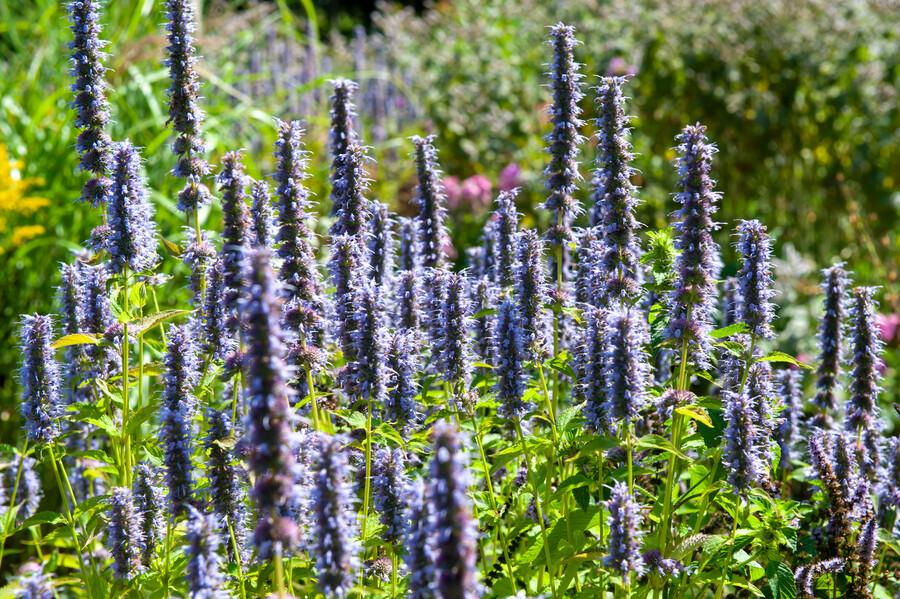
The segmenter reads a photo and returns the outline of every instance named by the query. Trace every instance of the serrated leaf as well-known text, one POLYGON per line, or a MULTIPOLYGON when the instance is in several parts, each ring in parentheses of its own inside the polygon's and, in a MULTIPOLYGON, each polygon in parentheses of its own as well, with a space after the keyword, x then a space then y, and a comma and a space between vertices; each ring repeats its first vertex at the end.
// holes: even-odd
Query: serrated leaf
POLYGON ((36 513, 24 521, 19 528, 24 529, 41 524, 54 524, 63 522, 62 517, 59 513, 50 511, 42 511, 37 513, 36 513))
POLYGON ((683 406, 676 408, 676 412, 701 423, 710 428, 714 427, 709 415, 705 409, 696 405, 689 405, 687 406, 683 406))
POLYGON ((756 359, 755 362, 768 362, 787 363, 806 369, 811 370, 812 366, 803 363, 793 356, 782 352, 775 351, 770 353, 767 355, 756 359))
POLYGON ((785 563, 779 561, 769 563, 765 570, 769 588, 771 590, 773 599, 796 599, 797 593, 793 572, 785 563))
POLYGON ((90 333, 75 333, 63 336, 54 341, 50 346, 54 349, 58 349, 70 346, 87 344, 94 345, 100 343, 100 338, 98 335, 90 333))

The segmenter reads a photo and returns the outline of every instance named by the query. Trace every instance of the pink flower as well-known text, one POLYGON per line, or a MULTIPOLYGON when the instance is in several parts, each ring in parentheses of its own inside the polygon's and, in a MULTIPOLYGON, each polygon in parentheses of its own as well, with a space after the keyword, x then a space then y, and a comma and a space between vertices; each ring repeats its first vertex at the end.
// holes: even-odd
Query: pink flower
POLYGON ((447 204, 450 209, 455 209, 459 206, 463 193, 462 187, 458 178, 454 176, 447 176, 443 178, 443 183, 447 198, 447 204))
POLYGON ((521 174, 521 167, 516 163, 510 163, 501 170, 498 176, 498 186, 501 191, 509 191, 520 186, 521 174))
POLYGON ((877 323, 883 340, 886 344, 890 345, 900 340, 900 314, 893 314, 877 315, 877 323))
POLYGON ((610 60, 607 69, 607 75, 614 76, 634 76, 637 72, 636 66, 627 63, 627 61, 622 57, 615 57, 610 60))
POLYGON ((489 206, 491 202, 492 188, 492 184, 490 180, 483 175, 473 175, 462 182, 462 194, 464 199, 474 208, 479 209, 483 209, 489 206))

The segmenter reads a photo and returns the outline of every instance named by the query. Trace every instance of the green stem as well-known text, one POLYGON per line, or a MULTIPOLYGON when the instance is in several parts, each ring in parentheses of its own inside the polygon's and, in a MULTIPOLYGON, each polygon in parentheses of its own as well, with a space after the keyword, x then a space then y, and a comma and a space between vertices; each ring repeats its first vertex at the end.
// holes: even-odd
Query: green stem
POLYGON ((282 560, 281 544, 276 542, 274 560, 274 575, 276 586, 276 595, 278 599, 285 599, 286 595, 284 577, 284 570, 282 560))
POLYGON ((313 426, 316 431, 320 430, 320 422, 319 418, 315 387, 315 383, 311 368, 307 368, 306 376, 310 405, 310 409, 313 420, 313 426))
POLYGON ((398 559, 397 553, 395 548, 392 544, 390 548, 392 569, 391 567, 391 578, 390 582, 391 586, 391 598, 394 599, 397 597, 397 581, 398 559))
POLYGON ((69 504, 69 498, 66 492, 66 488, 63 483, 60 474, 60 464, 58 464, 52 444, 47 443, 47 449, 50 455, 50 459, 55 480, 57 484, 62 501, 65 515, 68 525, 70 529, 76 555, 79 563, 80 573, 85 587, 84 589, 89 599, 91 596, 91 584, 87 576, 83 554, 82 547, 79 542, 74 519, 69 504))
POLYGON ((229 532, 230 540, 235 562, 237 567, 237 575, 240 591, 241 599, 246 599, 246 594, 242 563, 241 562, 240 550, 230 518, 226 518, 226 520, 229 532))
POLYGON ((539 524, 541 532, 544 556, 547 563, 547 567, 551 589, 552 599, 556 599, 557 595, 555 577, 556 568, 552 561, 548 543, 548 538, 540 497, 537 486, 531 476, 531 461, 530 454, 527 447, 519 418, 515 418, 514 421, 517 433, 526 463, 528 469, 528 473, 527 477, 531 485, 539 524))
MULTIPOLYGON (((361 526, 361 538, 363 545, 365 542, 371 490, 371 456, 372 446, 371 442, 372 420, 372 400, 367 398, 366 403, 367 416, 366 420, 365 439, 365 473, 363 499, 363 510, 362 514, 363 518, 361 526)), ((362 586, 364 574, 361 568, 360 575, 360 585, 362 586)), ((364 545, 361 552, 365 553, 364 545)))
POLYGON ((18 487, 20 483, 23 467, 24 460, 28 450, 29 440, 27 436, 20 454, 13 488, 9 502, 9 507, 6 512, 6 520, 0 540, 0 564, 2 564, 5 548, 5 542, 7 538, 7 532, 11 524, 11 517, 14 510, 12 509, 16 503, 18 487))
MULTIPOLYGON (((664 492, 664 500, 659 529, 659 549, 665 556, 669 530, 671 526, 672 508, 677 465, 677 458, 674 452, 669 455, 667 467, 667 474, 664 492)), ((677 382, 677 389, 681 391, 687 390, 688 385, 687 366, 688 362, 687 358, 688 342, 684 338, 681 350, 681 361, 679 367, 679 374, 677 382)), ((682 415, 673 411, 672 420, 672 443, 675 449, 679 451, 682 423, 682 415)))
POLYGON ((634 492, 633 473, 633 458, 632 453, 633 449, 632 438, 632 424, 629 420, 625 433, 626 437, 627 478, 629 493, 633 496, 634 492))
POLYGON ((715 599, 721 599, 730 568, 733 562, 734 550, 736 535, 738 517, 739 505, 735 504, 735 512, 733 520, 733 524, 730 536, 730 548, 728 561, 723 569, 721 578, 715 595, 715 599))
POLYGON ((164 552, 164 595, 166 599, 170 596, 169 592, 170 572, 170 560, 169 558, 171 550, 171 540, 173 535, 171 518, 167 517, 167 523, 166 542, 164 552))
POLYGON ((122 416, 123 460, 123 470, 121 478, 125 487, 131 488, 131 449, 130 434, 128 430, 128 424, 130 407, 129 384, 129 351, 130 347, 129 332, 129 297, 130 293, 128 268, 124 267, 122 274, 123 282, 123 312, 125 320, 123 324, 123 336, 121 350, 122 396, 122 416))

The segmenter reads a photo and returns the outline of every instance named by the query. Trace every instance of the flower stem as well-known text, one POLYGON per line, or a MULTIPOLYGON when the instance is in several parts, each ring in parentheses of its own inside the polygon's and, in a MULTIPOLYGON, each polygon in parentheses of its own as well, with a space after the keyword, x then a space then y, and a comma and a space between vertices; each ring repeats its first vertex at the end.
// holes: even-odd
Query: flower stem
POLYGON ((20 454, 16 473, 14 483, 9 502, 9 507, 6 512, 6 521, 0 539, 0 564, 2 564, 5 548, 5 542, 7 538, 7 532, 11 524, 11 518, 17 497, 17 493, 21 478, 25 457, 27 453, 29 444, 29 440, 27 436, 20 454))
POLYGON ((129 330, 130 311, 129 306, 129 297, 130 293, 128 268, 126 266, 122 271, 123 299, 123 312, 125 320, 123 324, 123 335, 121 347, 122 398, 122 429, 123 449, 121 478, 124 486, 131 488, 131 445, 128 425, 130 405, 129 384, 129 351, 130 347, 129 330))
MULTIPOLYGON (((365 544, 371 489, 371 460, 372 446, 371 442, 372 434, 372 403, 370 398, 367 398, 366 403, 367 416, 366 420, 364 457, 365 461, 365 473, 363 499, 363 505, 361 531, 361 540, 363 544, 363 555, 365 552, 364 544, 365 544)), ((360 574, 360 585, 362 586, 364 575, 362 568, 360 574)))
POLYGON ((726 580, 728 576, 728 571, 733 563, 734 549, 738 517, 739 505, 738 503, 735 507, 735 512, 733 520, 733 524, 730 536, 730 548, 728 561, 723 569, 721 578, 715 595, 715 599, 721 599, 723 593, 726 580))
POLYGON ((529 472, 527 476, 532 488, 532 492, 534 499, 537 516, 541 531, 543 550, 547 566, 552 597, 556 599, 557 595, 555 579, 555 566, 552 561, 548 544, 548 538, 540 497, 537 486, 531 476, 531 461, 530 454, 527 447, 519 418, 515 418, 514 421, 517 433, 526 463, 529 472))

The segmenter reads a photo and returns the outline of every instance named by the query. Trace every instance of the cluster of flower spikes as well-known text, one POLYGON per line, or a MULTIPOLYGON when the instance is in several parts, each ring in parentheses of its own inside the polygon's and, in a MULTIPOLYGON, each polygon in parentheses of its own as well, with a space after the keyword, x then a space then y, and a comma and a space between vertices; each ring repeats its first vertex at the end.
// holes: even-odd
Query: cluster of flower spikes
POLYGON ((210 167, 204 157, 206 149, 201 130, 204 116, 199 106, 200 86, 196 66, 196 52, 193 38, 196 28, 193 2, 189 0, 166 0, 167 34, 167 58, 165 62, 170 74, 169 100, 169 120, 177 134, 171 150, 179 157, 172 174, 186 180, 185 187, 178 193, 178 208, 184 212, 195 212, 212 201, 212 194, 202 181, 210 172, 210 167))

